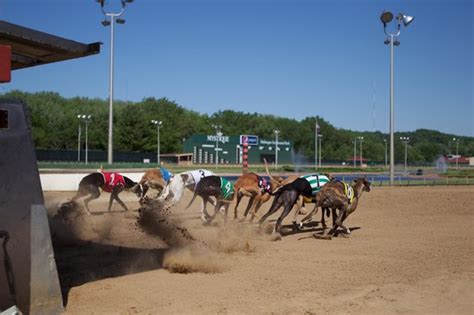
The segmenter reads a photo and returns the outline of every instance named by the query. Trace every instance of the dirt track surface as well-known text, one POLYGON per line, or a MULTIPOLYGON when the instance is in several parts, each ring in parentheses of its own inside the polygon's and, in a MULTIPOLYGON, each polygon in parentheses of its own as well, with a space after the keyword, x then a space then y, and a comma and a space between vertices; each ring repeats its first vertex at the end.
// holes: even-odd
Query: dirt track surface
MULTIPOLYGON (((183 209, 192 196, 188 192, 179 205, 173 208, 168 220, 157 225, 158 231, 151 226, 144 230, 136 226, 137 211, 119 212, 119 205, 114 203, 113 212, 89 216, 81 215, 66 227, 53 219, 52 226, 55 242, 55 252, 63 290, 66 298, 66 313, 79 314, 141 313, 146 314, 256 314, 385 313, 474 314, 474 244, 473 215, 474 187, 466 187, 375 188, 363 195, 358 209, 346 221, 348 226, 354 229, 349 238, 338 237, 331 240, 317 240, 309 236, 319 227, 310 227, 304 232, 287 235, 280 241, 271 242, 266 235, 259 234, 251 224, 230 222, 224 226, 220 214, 215 225, 203 226, 200 220, 200 204, 196 203, 188 210, 183 209), (181 239, 177 227, 186 229, 198 242, 181 239), (198 271, 184 274, 171 272, 170 270, 198 271)), ((51 215, 55 213, 57 203, 72 195, 72 193, 45 193, 46 202, 51 215)), ((108 195, 90 203, 92 211, 106 210, 108 195)), ((138 209, 138 203, 134 195, 123 193, 123 198, 131 209, 138 209)), ((269 202, 260 209, 259 216, 270 207, 269 202)), ((290 224, 292 213, 284 223, 290 224)), ((246 201, 239 211, 241 217, 246 201)))

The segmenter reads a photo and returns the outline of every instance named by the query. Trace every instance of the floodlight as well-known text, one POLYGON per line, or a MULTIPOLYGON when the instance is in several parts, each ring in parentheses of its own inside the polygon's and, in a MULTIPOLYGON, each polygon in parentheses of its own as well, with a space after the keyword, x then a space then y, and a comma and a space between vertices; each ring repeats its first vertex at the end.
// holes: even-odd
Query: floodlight
POLYGON ((385 25, 393 20, 393 15, 392 13, 388 11, 385 11, 381 14, 380 18, 381 22, 385 25))
POLYGON ((125 22, 125 20, 123 19, 117 18, 116 21, 118 24, 124 24, 125 22))
POLYGON ((397 18, 399 21, 403 21, 403 23, 405 27, 409 25, 414 19, 414 17, 412 16, 410 16, 400 13, 399 14, 397 17, 397 18))
POLYGON ((104 26, 109 26, 110 25, 110 21, 109 21, 105 19, 106 20, 104 20, 100 23, 104 26))

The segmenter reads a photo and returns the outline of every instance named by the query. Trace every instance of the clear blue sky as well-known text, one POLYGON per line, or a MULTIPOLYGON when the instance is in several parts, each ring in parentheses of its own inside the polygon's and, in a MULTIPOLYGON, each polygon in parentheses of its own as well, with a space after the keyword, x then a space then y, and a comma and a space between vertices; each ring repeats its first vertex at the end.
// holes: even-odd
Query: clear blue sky
MULTIPOLYGON (((416 20, 407 28, 402 28, 401 45, 395 48, 395 131, 406 131, 427 128, 460 135, 474 136, 473 23, 474 9, 472 0, 349 1, 255 0, 137 0, 126 8, 126 24, 115 26, 115 99, 138 101, 146 97, 166 97, 189 109, 204 113, 227 109, 271 114, 299 119, 309 116, 320 115, 337 127, 363 131, 388 131, 389 105, 389 49, 383 42, 385 38, 379 16, 384 9, 414 15, 416 20)), ((110 31, 99 23, 104 18, 97 3, 92 0, 1 0, 0 5, 0 19, 85 43, 100 41, 104 43, 100 55, 12 72, 12 83, 2 85, 2 90, 18 89, 28 91, 55 91, 66 97, 80 96, 108 98, 110 31)), ((108 0, 107 10, 118 9, 119 0, 108 0)))

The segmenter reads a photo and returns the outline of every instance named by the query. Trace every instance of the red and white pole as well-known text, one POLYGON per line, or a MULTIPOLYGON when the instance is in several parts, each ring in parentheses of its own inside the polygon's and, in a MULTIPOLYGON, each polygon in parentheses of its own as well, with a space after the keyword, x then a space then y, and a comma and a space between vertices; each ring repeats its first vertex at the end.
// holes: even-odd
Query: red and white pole
POLYGON ((243 174, 246 174, 248 171, 248 143, 249 142, 245 141, 243 143, 243 174))

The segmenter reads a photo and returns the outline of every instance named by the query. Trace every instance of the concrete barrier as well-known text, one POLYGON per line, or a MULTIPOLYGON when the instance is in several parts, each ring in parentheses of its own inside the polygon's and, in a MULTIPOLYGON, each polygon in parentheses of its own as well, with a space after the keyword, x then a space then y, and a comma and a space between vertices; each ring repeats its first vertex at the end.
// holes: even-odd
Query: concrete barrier
MULTIPOLYGON (((80 180, 89 173, 45 173, 40 175, 40 179, 43 192, 44 191, 77 191, 80 180)), ((144 172, 120 172, 120 174, 124 175, 132 180, 138 182, 141 178, 144 172)))

